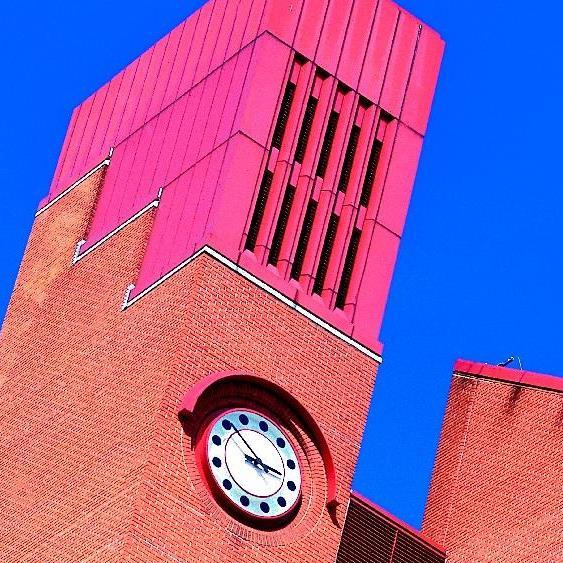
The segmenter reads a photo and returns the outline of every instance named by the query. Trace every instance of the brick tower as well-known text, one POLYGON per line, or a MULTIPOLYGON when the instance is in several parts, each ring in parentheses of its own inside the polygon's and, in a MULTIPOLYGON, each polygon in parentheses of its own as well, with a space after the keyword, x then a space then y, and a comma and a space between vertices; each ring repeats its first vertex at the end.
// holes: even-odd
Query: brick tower
POLYGON ((333 561, 337 554, 357 456, 381 351, 378 335, 443 50, 443 43, 436 33, 388 0, 211 0, 74 110, 49 194, 40 205, 1 334, 0 413, 2 424, 0 550, 5 561, 333 561))

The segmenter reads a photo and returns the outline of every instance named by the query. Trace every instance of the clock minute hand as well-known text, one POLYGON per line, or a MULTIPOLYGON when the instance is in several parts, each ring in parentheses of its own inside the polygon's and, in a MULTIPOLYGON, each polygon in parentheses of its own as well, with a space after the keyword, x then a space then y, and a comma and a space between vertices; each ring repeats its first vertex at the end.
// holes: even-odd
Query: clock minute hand
POLYGON ((266 464, 263 462, 258 458, 253 458, 253 457, 246 454, 245 455, 246 460, 251 462, 256 465, 258 463, 262 466, 266 473, 271 472, 276 474, 282 477, 282 473, 266 464))
MULTIPOLYGON (((252 448, 241 433, 231 421, 229 421, 232 427, 235 431, 240 437, 246 446, 254 456, 253 462, 258 463, 263 464, 261 460, 256 454, 252 448)), ((246 458, 250 458, 250 456, 245 455, 246 458)))

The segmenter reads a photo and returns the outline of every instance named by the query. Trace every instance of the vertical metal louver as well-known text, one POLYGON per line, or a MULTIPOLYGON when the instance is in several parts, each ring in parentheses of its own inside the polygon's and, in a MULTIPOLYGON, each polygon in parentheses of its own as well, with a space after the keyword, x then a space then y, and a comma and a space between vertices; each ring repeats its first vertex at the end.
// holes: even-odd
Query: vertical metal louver
POLYGON ((313 200, 310 200, 307 207, 303 224, 299 238, 295 255, 291 271, 291 278, 298 280, 301 274, 308 243, 311 235, 314 220, 317 208, 317 202, 313 200))
POLYGON ((347 147, 338 185, 338 190, 345 193, 348 185, 352 168, 357 147, 360 133, 361 130, 359 126, 353 125, 347 147))
POLYGON ((334 139, 339 117, 339 113, 333 110, 330 115, 318 163, 316 172, 316 176, 324 179, 332 146, 334 139))
POLYGON ((272 146, 280 150, 288 119, 296 88, 295 84, 291 83, 287 84, 282 101, 276 124, 274 131, 272 142, 272 146))
POLYGON ((284 195, 273 239, 268 259, 268 263, 273 265, 277 264, 287 224, 291 210, 295 193, 295 187, 288 185, 284 195))
POLYGON ((358 248, 361 235, 361 231, 354 227, 351 237, 346 255, 342 274, 337 294, 336 303, 337 308, 343 309, 346 303, 346 299, 348 292, 358 248))
POLYGON ((390 563, 396 532, 393 526, 381 519, 374 518, 359 507, 351 503, 349 507, 338 553, 335 563, 390 563))
POLYGON ((446 555, 439 549, 430 545, 419 535, 415 532, 407 532, 400 523, 392 521, 375 507, 370 507, 352 497, 349 506, 335 563, 446 563, 446 555))
POLYGON ((360 205, 367 206, 369 202, 371 195, 379 161, 382 147, 382 142, 376 139, 375 139, 371 150, 366 172, 366 174, 362 188, 360 199, 360 205))
POLYGON ((313 288, 313 293, 320 294, 323 289, 328 268, 329 261, 331 256, 333 247, 335 240, 339 219, 337 215, 333 213, 330 218, 326 234, 321 253, 313 288))
POLYGON ((307 104, 299 136, 294 159, 297 162, 302 163, 309 138, 316 109, 319 101, 314 97, 310 97, 307 104))
POLYGON ((423 544, 412 537, 400 532, 399 531, 393 555, 392 563, 444 563, 444 557, 432 551, 423 544))
POLYGON ((268 197, 272 182, 273 176, 272 172, 266 170, 263 176, 250 225, 245 245, 245 249, 253 251, 255 247, 258 234, 262 221, 268 197))

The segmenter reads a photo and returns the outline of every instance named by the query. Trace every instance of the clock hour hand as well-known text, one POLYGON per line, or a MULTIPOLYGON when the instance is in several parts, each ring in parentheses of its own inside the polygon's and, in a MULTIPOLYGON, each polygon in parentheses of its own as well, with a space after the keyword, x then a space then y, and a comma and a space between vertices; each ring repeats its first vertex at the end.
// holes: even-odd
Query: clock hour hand
POLYGON ((271 472, 276 474, 282 477, 282 473, 275 469, 269 466, 263 462, 258 458, 253 458, 253 457, 246 454, 245 455, 245 459, 255 465, 261 465, 264 470, 266 473, 271 472))

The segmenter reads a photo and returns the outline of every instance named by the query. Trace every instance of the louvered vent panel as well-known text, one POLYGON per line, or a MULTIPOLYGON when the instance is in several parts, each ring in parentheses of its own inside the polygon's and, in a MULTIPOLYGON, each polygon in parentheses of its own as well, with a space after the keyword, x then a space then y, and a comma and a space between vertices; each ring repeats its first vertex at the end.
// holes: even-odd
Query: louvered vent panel
POLYGON ((303 224, 299 238, 295 256, 291 271, 291 278, 298 280, 301 274, 308 243, 311 235, 314 220, 317 208, 317 201, 311 200, 308 204, 303 224))
POLYGON ((313 121, 318 103, 317 99, 311 96, 308 101, 299 136, 294 159, 298 162, 302 164, 311 131, 313 121))
POLYGON ((399 534, 393 556, 392 563, 445 563, 445 557, 436 553, 423 543, 403 532, 399 532, 399 534))
POLYGON ((373 144, 368 162, 365 179, 362 188, 360 200, 360 204, 367 207, 370 199, 381 152, 382 144, 379 140, 376 139, 373 144))
POLYGON ((446 556, 428 545, 422 537, 419 538, 415 532, 410 533, 399 520, 394 520, 367 501, 361 500, 353 494, 351 498, 342 534, 340 546, 335 563, 446 563, 446 556))
POLYGON ((352 168, 357 147, 360 133, 361 130, 359 126, 353 125, 350 136, 345 155, 338 186, 338 190, 345 193, 348 186, 349 181, 352 168))
POLYGON ((288 119, 296 88, 295 84, 291 83, 288 83, 285 91, 274 131, 272 142, 272 146, 280 150, 288 119))
POLYGON ((321 293, 323 289, 328 268, 329 261, 331 256, 339 220, 339 216, 332 214, 330 218, 323 245, 315 279, 313 290, 314 293, 319 294, 321 293))
POLYGON ((252 251, 254 250, 259 231, 262 221, 268 197, 272 182, 273 176, 272 172, 266 170, 261 183, 250 226, 246 241, 245 248, 252 251))
POLYGON ((343 270, 335 304, 337 308, 343 309, 346 303, 346 299, 351 279, 361 235, 361 231, 355 227, 351 236, 348 249, 346 256, 343 270))
POLYGON ((322 146, 316 173, 317 177, 324 178, 335 135, 339 117, 339 113, 335 111, 332 111, 330 116, 322 146))
POLYGON ((336 563, 390 563, 391 556, 396 532, 394 528, 382 519, 351 502, 346 518, 336 563))
POLYGON ((277 264, 287 224, 291 210, 295 193, 295 187, 288 185, 284 196, 272 242, 271 248, 269 253, 268 262, 273 265, 277 264))

